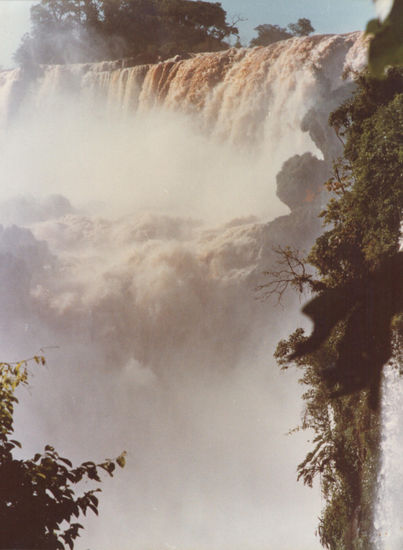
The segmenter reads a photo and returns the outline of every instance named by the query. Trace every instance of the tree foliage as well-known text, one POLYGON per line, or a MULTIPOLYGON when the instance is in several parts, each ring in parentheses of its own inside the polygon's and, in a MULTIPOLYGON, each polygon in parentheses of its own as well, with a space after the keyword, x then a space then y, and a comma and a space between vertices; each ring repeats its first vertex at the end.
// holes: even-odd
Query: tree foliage
POLYGON ((389 69, 384 79, 378 80, 366 74, 358 76, 356 93, 330 115, 329 122, 344 143, 344 156, 334 164, 334 175, 326 184, 332 197, 321 215, 328 229, 317 240, 305 260, 290 249, 279 250, 281 261, 278 271, 269 272, 269 280, 265 287, 268 293, 279 295, 290 285, 302 292, 305 287, 316 296, 302 309, 314 321, 314 330, 308 338, 301 328, 279 343, 276 354, 279 363, 284 369, 293 364, 302 370, 301 383, 307 388, 304 394, 305 408, 301 428, 314 431, 313 449, 298 467, 299 478, 309 485, 319 476, 325 504, 318 529, 322 545, 331 550, 364 550, 370 546, 373 493, 377 469, 379 441, 379 417, 378 410, 380 379, 383 365, 401 350, 403 331, 403 252, 399 252, 403 205, 403 70, 389 69))
POLYGON ((306 18, 299 18, 297 22, 289 24, 288 27, 293 36, 307 36, 314 32, 315 30, 313 26, 312 25, 310 20, 306 18))
MULTIPOLYGON (((98 515, 98 501, 97 494, 101 489, 91 489, 77 495, 74 488, 84 480, 101 481, 100 475, 103 471, 112 476, 117 464, 123 468, 125 459, 123 454, 115 460, 108 459, 99 464, 88 461, 75 468, 67 458, 61 457, 52 446, 47 445, 42 453, 37 453, 32 459, 15 459, 15 450, 22 445, 16 440, 11 438, 14 431, 13 424, 14 407, 18 402, 15 392, 19 385, 27 385, 28 380, 27 360, 20 363, 0 363, 0 548, 14 549, 63 550, 67 545, 71 550, 83 527, 79 522, 79 517, 89 510, 98 515)), ((39 364, 45 365, 44 357, 37 356, 31 359, 39 364)))
POLYGON ((335 176, 329 183, 329 188, 336 197, 330 201, 323 215, 325 223, 332 226, 317 242, 309 259, 331 287, 347 279, 357 279, 398 251, 403 199, 403 175, 402 171, 403 153, 403 72, 397 69, 391 69, 386 79, 381 81, 367 76, 359 76, 358 88, 353 98, 347 101, 330 116, 330 124, 345 142, 344 157, 335 166, 335 176), (331 257, 342 262, 343 268, 333 261, 331 257))
MULTIPOLYGON (((330 123, 341 139, 345 141, 344 156, 334 165, 334 175, 326 185, 333 196, 321 215, 329 229, 318 238, 306 260, 317 272, 316 279, 311 275, 302 282, 318 295, 303 310, 314 322, 315 327, 310 339, 296 347, 295 356, 310 353, 323 344, 340 322, 344 321, 344 335, 337 348, 337 356, 332 373, 328 378, 336 393, 353 391, 371 387, 373 404, 376 408, 381 368, 391 355, 391 322, 403 307, 402 301, 403 253, 399 253, 399 241, 403 207, 403 174, 402 170, 403 152, 403 76, 400 70, 391 68, 386 79, 381 81, 365 75, 358 77, 356 94, 330 115, 330 123)), ((294 287, 302 281, 294 276, 294 287)), ((273 280, 268 283, 273 288, 273 280)))
POLYGON ((296 23, 292 23, 287 26, 287 28, 271 24, 264 24, 257 26, 254 30, 258 32, 258 36, 252 39, 249 46, 266 46, 276 42, 290 38, 294 36, 307 36, 315 31, 309 19, 305 18, 300 18, 296 23))
POLYGON ((30 33, 24 36, 22 42, 15 55, 16 61, 22 65, 84 62, 137 56, 141 55, 156 59, 160 55, 164 57, 180 52, 214 51, 227 47, 225 39, 238 34, 238 29, 227 21, 226 14, 221 4, 198 0, 42 0, 31 8, 31 19, 32 27, 30 33))
MULTIPOLYGON (((294 363, 302 372, 300 382, 305 388, 303 396, 305 405, 301 426, 297 429, 308 430, 312 433, 312 449, 298 466, 298 478, 311 488, 315 479, 319 477, 324 504, 318 527, 318 535, 323 546, 331 550, 365 550, 370 546, 373 493, 373 481, 377 468, 378 458, 377 451, 379 443, 379 416, 367 407, 367 391, 339 397, 330 400, 326 380, 323 376, 324 365, 331 365, 336 359, 337 354, 336 349, 344 330, 341 323, 321 348, 310 354, 295 359, 294 363)), ((290 356, 297 346, 307 341, 303 329, 297 329, 288 340, 281 341, 277 348, 276 357, 283 370, 290 367, 290 356)))
POLYGON ((285 28, 278 26, 280 25, 267 24, 263 24, 258 26, 254 29, 257 33, 257 37, 253 38, 250 42, 250 47, 259 46, 266 46, 276 42, 290 38, 292 36, 290 32, 285 28))

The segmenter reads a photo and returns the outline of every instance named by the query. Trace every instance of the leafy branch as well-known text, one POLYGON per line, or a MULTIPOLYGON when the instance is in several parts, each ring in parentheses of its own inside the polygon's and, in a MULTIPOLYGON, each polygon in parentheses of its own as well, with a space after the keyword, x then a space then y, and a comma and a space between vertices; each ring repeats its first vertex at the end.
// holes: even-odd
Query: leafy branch
POLYGON ((14 431, 13 422, 14 407, 18 402, 15 391, 19 385, 28 385, 28 363, 33 362, 41 366, 46 364, 44 356, 37 355, 19 362, 11 363, 0 363, 0 548, 42 548, 50 550, 64 550, 67 545, 72 550, 83 526, 76 520, 89 510, 98 515, 98 499, 96 495, 101 489, 91 489, 77 496, 74 487, 85 479, 101 483, 100 472, 105 471, 109 476, 113 476, 116 466, 125 467, 125 452, 115 459, 106 459, 98 464, 89 460, 74 468, 69 459, 60 456, 52 446, 46 445, 43 453, 37 453, 33 458, 24 460, 14 458, 13 453, 16 447, 21 448, 21 442, 10 438, 14 431))

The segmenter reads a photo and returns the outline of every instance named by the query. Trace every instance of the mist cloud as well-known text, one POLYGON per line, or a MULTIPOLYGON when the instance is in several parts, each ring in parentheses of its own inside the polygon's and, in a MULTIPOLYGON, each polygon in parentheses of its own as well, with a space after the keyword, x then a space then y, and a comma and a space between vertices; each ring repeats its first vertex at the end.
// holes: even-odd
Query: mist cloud
MULTIPOLYGON (((106 71, 104 66, 48 67, 22 98, 1 140, 0 170, 7 176, 1 191, 0 217, 1 295, 2 357, 20 359, 43 347, 50 367, 33 371, 31 393, 20 396, 23 403, 17 414, 17 428, 28 454, 47 442, 76 461, 128 453, 128 466, 112 480, 105 482, 100 523, 89 519, 80 548, 193 548, 215 550, 273 547, 279 550, 315 548, 314 529, 320 506, 318 494, 296 484, 294 472, 306 449, 305 437, 286 438, 284 434, 299 422, 300 394, 295 374, 280 375, 272 359, 274 344, 296 326, 299 304, 290 299, 286 311, 258 301, 254 290, 273 261, 273 247, 280 243, 306 247, 311 238, 312 211, 297 192, 291 218, 276 195, 276 174, 289 156, 310 152, 324 157, 300 126, 308 110, 320 104, 311 121, 317 122, 345 84, 341 78, 346 54, 359 38, 355 35, 294 41, 276 48, 215 54, 180 62, 174 77, 166 65, 146 72, 143 89, 122 87, 123 72, 106 71), (138 115, 131 114, 127 105, 110 99, 137 99, 138 115), (104 89, 115 108, 107 108, 94 91, 104 89), (323 58, 337 66, 335 79, 323 58), (220 75, 219 85, 212 87, 213 75, 220 75)), ((17 74, 7 74, 1 88, 0 101, 8 105, 17 74)))

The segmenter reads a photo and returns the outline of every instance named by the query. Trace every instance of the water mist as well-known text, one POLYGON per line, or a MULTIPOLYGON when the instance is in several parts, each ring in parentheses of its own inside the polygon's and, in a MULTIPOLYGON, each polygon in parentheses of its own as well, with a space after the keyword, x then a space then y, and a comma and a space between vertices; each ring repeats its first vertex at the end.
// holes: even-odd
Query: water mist
POLYGON ((362 66, 363 50, 360 34, 288 40, 268 48, 233 50, 148 66, 122 69, 115 63, 43 68, 43 74, 30 84, 22 83, 19 71, 0 73, 1 154, 0 167, 6 176, 2 188, 0 246, 2 288, 0 322, 2 329, 1 357, 10 360, 28 356, 43 346, 49 365, 46 370, 33 370, 30 392, 21 395, 22 404, 17 416, 17 432, 28 455, 49 442, 72 460, 99 459, 128 450, 128 467, 103 484, 100 518, 89 518, 78 548, 119 549, 169 548, 210 550, 239 549, 313 550, 320 547, 314 532, 320 508, 319 494, 296 483, 296 466, 309 446, 303 436, 285 437, 286 432, 298 424, 301 407, 300 392, 293 373, 280 376, 271 355, 278 340, 303 321, 296 318, 299 303, 287 311, 256 299, 255 289, 272 259, 275 244, 310 245, 313 235, 304 235, 304 223, 311 223, 308 197, 292 219, 276 195, 276 175, 289 157, 309 152, 325 163, 330 150, 316 138, 320 124, 352 87, 342 76, 346 69, 362 66))

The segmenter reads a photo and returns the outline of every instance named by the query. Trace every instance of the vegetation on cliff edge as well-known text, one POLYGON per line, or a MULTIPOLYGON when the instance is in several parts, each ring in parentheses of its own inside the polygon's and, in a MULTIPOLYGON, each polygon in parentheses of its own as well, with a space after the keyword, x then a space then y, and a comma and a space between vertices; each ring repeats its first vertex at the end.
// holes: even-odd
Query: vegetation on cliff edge
MULTIPOLYGON (((308 338, 300 328, 277 346, 276 358, 283 369, 293 364, 302 370, 301 382, 306 388, 304 395, 305 409, 300 429, 312 429, 314 447, 297 469, 299 478, 309 485, 319 478, 325 505, 319 521, 318 532, 322 545, 331 550, 364 550, 371 546, 373 493, 378 461, 379 437, 379 389, 383 365, 401 350, 403 297, 403 253, 398 250, 403 207, 403 71, 393 68, 381 81, 364 74, 358 77, 356 94, 330 115, 330 123, 344 144, 344 156, 335 163, 333 176, 327 185, 332 197, 321 215, 328 229, 318 239, 305 260, 289 249, 280 250, 283 266, 290 266, 288 283, 301 290, 308 288, 316 297, 302 310, 314 320, 314 331, 308 338)), ((266 288, 273 293, 278 292, 280 275, 286 280, 284 269, 270 273, 266 288)))

